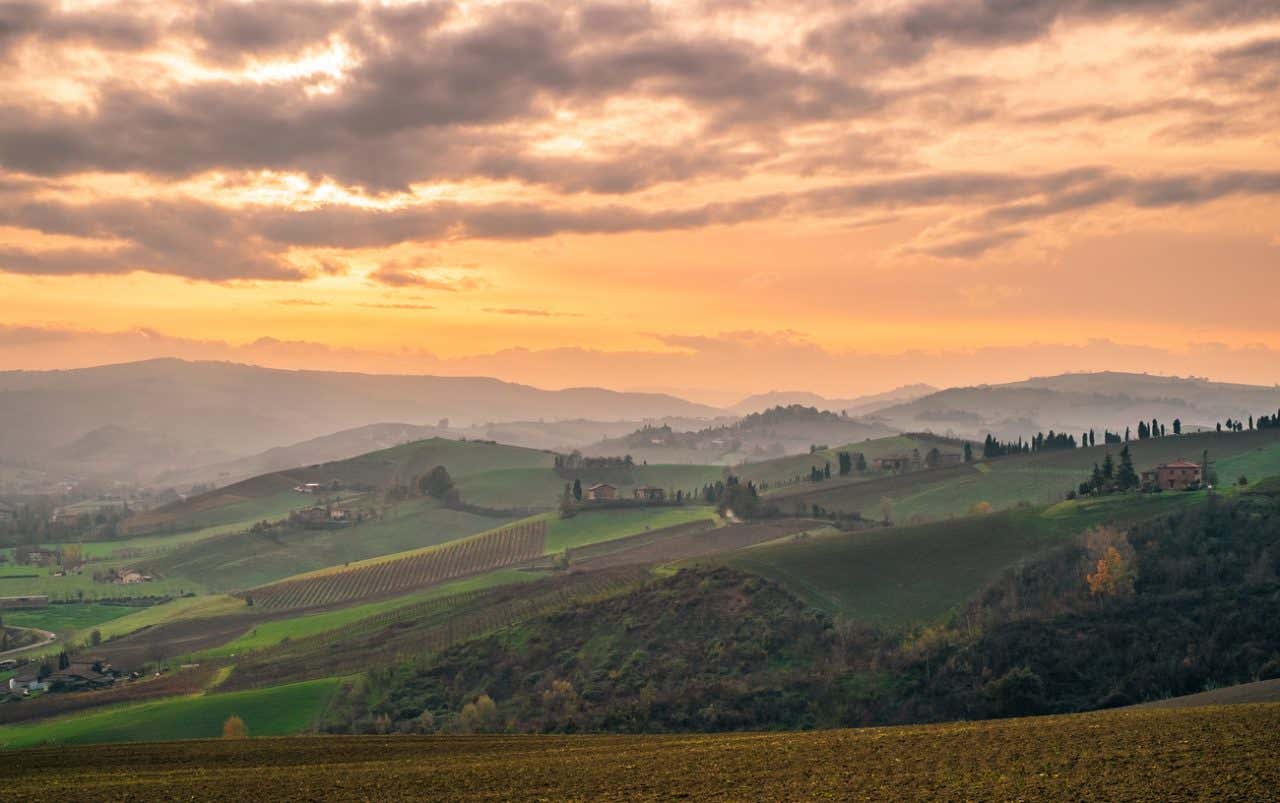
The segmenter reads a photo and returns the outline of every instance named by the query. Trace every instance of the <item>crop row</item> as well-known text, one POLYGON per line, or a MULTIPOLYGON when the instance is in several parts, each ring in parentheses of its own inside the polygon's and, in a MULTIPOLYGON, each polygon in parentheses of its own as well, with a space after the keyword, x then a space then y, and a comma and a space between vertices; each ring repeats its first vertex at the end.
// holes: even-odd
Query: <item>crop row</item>
POLYGON ((542 554, 546 531, 546 521, 528 522, 405 557, 318 575, 277 582, 241 594, 256 606, 268 609, 310 608, 405 592, 480 573, 533 560, 542 554))
POLYGON ((429 654, 558 609, 570 604, 611 596, 641 583, 650 573, 641 567, 625 567, 603 571, 574 573, 521 584, 459 594, 364 619, 338 629, 270 648, 239 664, 231 682, 232 687, 259 686, 365 670, 375 666, 419 660, 429 654))

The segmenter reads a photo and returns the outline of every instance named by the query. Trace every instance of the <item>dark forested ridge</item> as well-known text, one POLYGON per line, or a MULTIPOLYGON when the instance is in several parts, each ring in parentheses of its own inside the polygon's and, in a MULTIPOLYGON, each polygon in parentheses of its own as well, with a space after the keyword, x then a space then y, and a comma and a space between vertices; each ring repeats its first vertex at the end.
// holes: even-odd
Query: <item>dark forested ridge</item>
POLYGON ((1100 528, 1026 566, 1010 571, 945 624, 905 634, 880 632, 837 621, 806 606, 769 581, 728 569, 688 569, 613 599, 571 606, 559 613, 441 653, 421 664, 382 670, 348 692, 331 730, 575 730, 664 731, 827 727, 1082 711, 1141 702, 1280 675, 1280 485, 1272 484, 1121 531, 1100 528))

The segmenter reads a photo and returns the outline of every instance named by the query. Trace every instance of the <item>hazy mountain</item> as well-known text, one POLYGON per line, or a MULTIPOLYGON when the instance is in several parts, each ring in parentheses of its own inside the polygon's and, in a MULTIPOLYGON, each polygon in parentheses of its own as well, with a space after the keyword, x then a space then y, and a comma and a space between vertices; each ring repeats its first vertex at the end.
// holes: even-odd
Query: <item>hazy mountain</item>
POLYGON ((228 363, 162 359, 74 370, 0 372, 0 461, 20 461, 78 471, 118 471, 128 467, 131 478, 142 479, 203 464, 223 462, 376 422, 397 421, 417 426, 433 425, 446 418, 455 426, 507 420, 549 419, 648 420, 672 416, 710 418, 721 411, 667 395, 618 392, 596 388, 577 388, 553 391, 486 378, 380 375, 319 371, 291 371, 228 363))
POLYGON ((614 456, 629 454, 639 463, 730 464, 746 461, 758 461, 788 455, 807 453, 813 445, 841 445, 894 434, 894 430, 880 422, 848 417, 838 413, 797 404, 776 407, 757 413, 749 414, 736 422, 722 423, 692 431, 682 431, 672 426, 647 426, 622 437, 601 441, 582 450, 587 456, 614 456))
POLYGON ((935 387, 925 384, 912 384, 881 393, 845 399, 833 399, 805 391, 774 391, 748 396, 727 409, 736 415, 749 415, 780 406, 800 405, 830 411, 845 411, 852 415, 864 414, 889 405, 910 401, 938 391, 935 387))
POLYGON ((1203 379, 1167 377, 1111 372, 1035 378, 1015 383, 947 389, 910 402, 879 409, 874 419, 903 430, 928 430, 980 439, 989 432, 1006 439, 1052 429, 1074 434, 1093 427, 1100 440, 1104 427, 1120 432, 1127 426, 1135 428, 1138 421, 1155 418, 1169 427, 1177 417, 1187 429, 1211 428, 1221 420, 1275 412, 1280 406, 1280 388, 1211 382, 1203 379))

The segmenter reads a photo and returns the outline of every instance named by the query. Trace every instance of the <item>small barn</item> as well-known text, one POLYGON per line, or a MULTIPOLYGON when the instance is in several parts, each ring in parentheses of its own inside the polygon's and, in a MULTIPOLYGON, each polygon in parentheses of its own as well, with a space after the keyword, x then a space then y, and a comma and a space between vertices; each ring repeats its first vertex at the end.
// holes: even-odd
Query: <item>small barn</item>
POLYGON ((607 483, 599 483, 589 487, 586 491, 586 499, 590 501, 600 501, 616 499, 618 490, 617 487, 607 483))

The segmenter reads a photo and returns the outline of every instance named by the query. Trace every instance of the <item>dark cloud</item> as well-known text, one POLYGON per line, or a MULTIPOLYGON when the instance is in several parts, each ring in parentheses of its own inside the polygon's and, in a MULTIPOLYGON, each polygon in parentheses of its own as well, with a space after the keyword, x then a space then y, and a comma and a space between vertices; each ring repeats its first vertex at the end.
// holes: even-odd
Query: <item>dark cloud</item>
POLYGON ((807 39, 810 47, 838 62, 869 67, 907 66, 921 60, 938 48, 953 47, 985 49, 1020 45, 1045 37, 1058 25, 1105 22, 1125 18, 1145 23, 1189 29, 1235 25, 1280 18, 1280 6, 1270 0, 934 0, 922 3, 892 6, 887 10, 868 11, 865 5, 854 5, 839 21, 816 28, 807 39))
POLYGON ((64 10, 55 2, 0 2, 0 58, 5 57, 12 48, 23 41, 40 40, 53 43, 75 41, 110 50, 138 50, 153 45, 159 38, 162 29, 147 13, 145 5, 124 3, 88 10, 64 10))
MULTIPOLYGON (((1139 209, 1198 205, 1233 196, 1280 196, 1280 171, 1227 171, 1214 173, 1131 176, 1093 167, 1072 170, 1032 175, 988 173, 929 174, 834 186, 814 191, 753 196, 721 203, 653 210, 616 203, 561 208, 547 203, 473 203, 444 202, 387 210, 332 205, 303 211, 264 207, 236 209, 198 202, 118 201, 78 204, 47 202, 0 206, 0 224, 52 234, 108 241, 118 245, 33 252, 14 248, 0 252, 0 269, 26 273, 98 273, 148 270, 212 281, 239 279, 298 279, 307 275, 285 257, 291 248, 362 249, 469 239, 526 240, 565 234, 598 234, 689 229, 791 215, 849 216, 871 210, 977 206, 986 210, 959 220, 968 230, 957 241, 919 246, 917 250, 958 258, 976 256, 1015 238, 1009 226, 1111 203, 1123 203, 1139 209)), ((455 292, 480 287, 479 279, 445 280, 430 273, 442 266, 422 261, 395 260, 382 263, 369 277, 378 284, 455 292)), ((344 272, 343 263, 326 257, 324 271, 344 272)))
POLYGON ((272 0, 268 2, 244 2, 240 0, 219 0, 199 4, 189 24, 191 31, 199 40, 201 53, 206 59, 217 62, 235 62, 249 56, 266 56, 294 52, 325 41, 354 20, 361 7, 355 2, 314 2, 310 0, 272 0))

